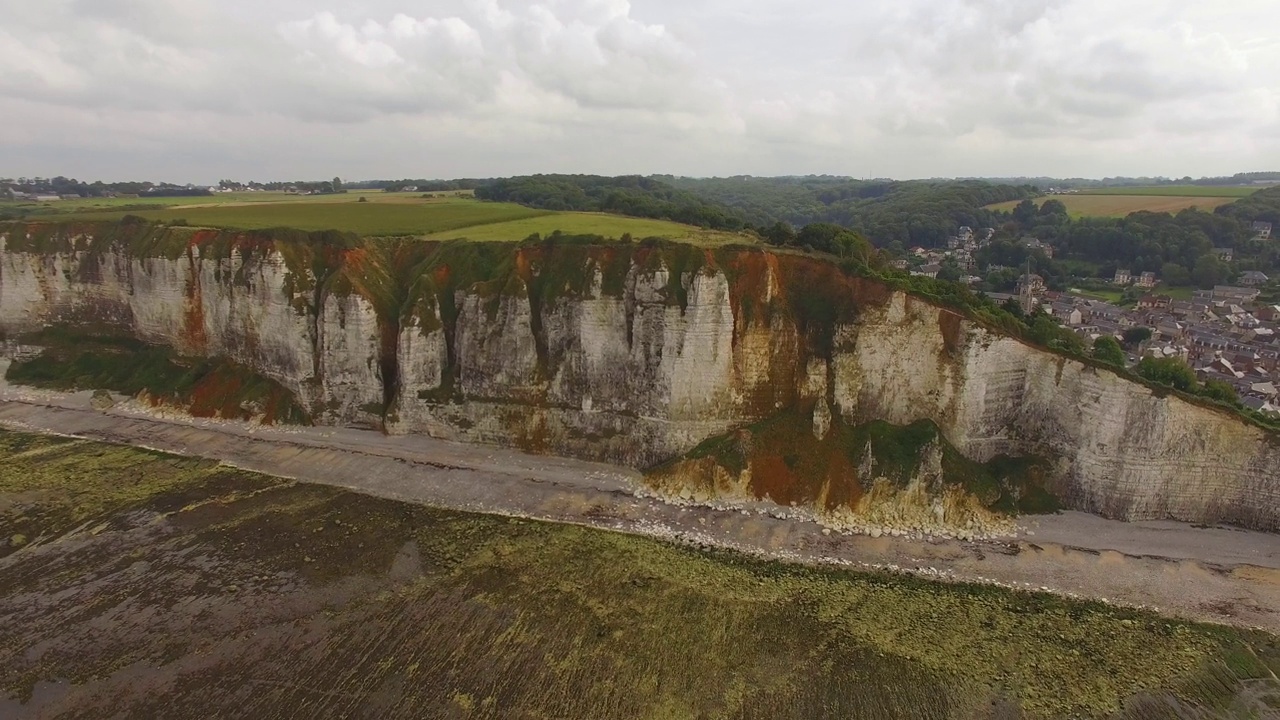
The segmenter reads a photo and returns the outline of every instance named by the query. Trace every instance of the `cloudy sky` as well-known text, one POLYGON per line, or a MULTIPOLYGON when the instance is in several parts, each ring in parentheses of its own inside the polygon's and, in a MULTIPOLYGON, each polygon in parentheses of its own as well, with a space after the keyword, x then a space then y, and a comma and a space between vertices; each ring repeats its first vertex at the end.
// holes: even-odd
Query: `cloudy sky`
POLYGON ((695 175, 827 173, 879 177, 998 176, 1212 175, 1280 168, 1280 6, 1275 0, 716 0, 45 0, 0 0, 0 176, 63 174, 83 178, 173 180, 494 176, 535 172, 664 173, 695 175))

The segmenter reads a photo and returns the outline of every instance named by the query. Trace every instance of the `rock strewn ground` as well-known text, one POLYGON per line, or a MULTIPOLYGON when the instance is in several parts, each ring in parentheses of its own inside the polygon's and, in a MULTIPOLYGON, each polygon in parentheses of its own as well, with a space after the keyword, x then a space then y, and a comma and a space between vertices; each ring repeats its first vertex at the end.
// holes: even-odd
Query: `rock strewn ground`
POLYGON ((264 428, 246 424, 157 417, 124 403, 104 412, 89 409, 90 395, 34 392, 11 387, 0 390, 0 425, 141 446, 218 460, 263 473, 346 488, 376 496, 439 507, 550 520, 730 548, 774 558, 864 568, 893 568, 941 579, 972 580, 1152 608, 1177 616, 1280 631, 1280 535, 1219 528, 1200 528, 1174 523, 1123 523, 1075 513, 1024 520, 1025 531, 1007 542, 977 542, 841 535, 799 518, 774 517, 791 511, 767 505, 725 508, 675 506, 645 496, 634 471, 585 461, 529 455, 506 449, 444 442, 418 436, 389 437, 373 432, 327 428, 264 428))

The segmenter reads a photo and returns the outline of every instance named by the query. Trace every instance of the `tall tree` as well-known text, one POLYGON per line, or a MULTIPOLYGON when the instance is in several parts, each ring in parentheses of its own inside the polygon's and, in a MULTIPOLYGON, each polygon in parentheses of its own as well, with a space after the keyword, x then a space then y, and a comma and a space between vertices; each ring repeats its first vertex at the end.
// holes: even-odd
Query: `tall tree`
POLYGON ((1227 268, 1216 255, 1210 253, 1202 256, 1196 260, 1191 279, 1202 289, 1211 289, 1216 285, 1222 284, 1227 276, 1227 268))
POLYGON ((1125 363, 1125 354, 1121 346, 1114 337, 1108 336, 1100 336, 1094 343, 1092 353, 1094 358, 1106 363, 1119 367, 1124 367, 1125 363))

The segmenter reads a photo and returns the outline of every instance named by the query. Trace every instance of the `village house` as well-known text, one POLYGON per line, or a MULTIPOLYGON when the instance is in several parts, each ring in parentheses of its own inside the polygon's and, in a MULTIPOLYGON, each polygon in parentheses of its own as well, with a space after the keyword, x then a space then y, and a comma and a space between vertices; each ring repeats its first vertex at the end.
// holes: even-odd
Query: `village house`
POLYGON ((1138 309, 1162 309, 1169 308, 1172 303, 1172 298, 1168 296, 1162 295, 1149 294, 1143 296, 1138 300, 1137 305, 1138 309))
POLYGON ((1255 301, 1261 292, 1257 289, 1232 286, 1223 286, 1219 285, 1214 288, 1212 298, 1216 301, 1223 301, 1241 303, 1251 303, 1255 301))
POLYGON ((1275 322, 1280 321, 1280 305, 1266 305, 1258 308, 1254 313, 1257 318, 1264 322, 1275 322))
POLYGON ((1099 336, 1099 330, 1097 326, 1086 322, 1072 328, 1075 333, 1091 341, 1099 336))
POLYGON ((1059 317, 1065 325, 1073 327, 1082 325, 1084 321, 1083 314, 1079 308, 1068 306, 1064 306, 1060 308, 1055 307, 1054 313, 1055 317, 1059 317))
POLYGON ((1095 319, 1090 322, 1088 326, 1092 331, 1085 335, 1092 341, 1096 341, 1097 337, 1109 336, 1121 341, 1123 337, 1123 328, 1113 322, 1101 319, 1095 319))
POLYGON ((1168 342, 1157 342, 1147 346, 1143 354, 1147 356, 1158 358, 1177 358, 1186 360, 1188 354, 1186 348, 1180 345, 1168 342))
POLYGON ((922 266, 917 270, 911 272, 911 275, 916 276, 921 276, 933 278, 936 278, 941 268, 941 264, 933 263, 922 266))
POLYGON ((1239 281, 1242 286, 1249 287, 1255 287, 1264 285, 1269 281, 1269 277, 1265 274, 1259 271, 1245 271, 1241 276, 1239 281))
POLYGON ((1237 370, 1225 357, 1217 357, 1201 370, 1204 375, 1211 377, 1216 375, 1225 378, 1237 379, 1243 378, 1244 372, 1237 370))
POLYGON ((976 267, 976 260, 969 251, 961 249, 948 254, 964 272, 971 273, 975 271, 976 267))
POLYGON ((1129 285, 1132 279, 1130 271, 1127 269, 1117 269, 1113 282, 1115 285, 1129 285))
POLYGON ((1143 272, 1136 281, 1136 286, 1143 288, 1152 288, 1156 286, 1158 282, 1154 272, 1143 272))
POLYGON ((1231 262, 1235 256, 1232 248, 1216 248, 1212 251, 1218 258, 1224 262, 1231 262))
POLYGON ((1252 223, 1252 230, 1254 233, 1255 238, 1265 240, 1270 239, 1272 231, 1272 224, 1267 222, 1256 221, 1252 223))
POLYGON ((1280 414, 1280 410, 1264 399, 1252 396, 1241 397, 1242 404, 1247 408, 1268 415, 1273 416, 1280 414))
POLYGON ((1186 329, 1184 325, 1175 321, 1169 320, 1163 320, 1156 323, 1155 329, 1158 334, 1171 341, 1178 341, 1184 338, 1186 329))

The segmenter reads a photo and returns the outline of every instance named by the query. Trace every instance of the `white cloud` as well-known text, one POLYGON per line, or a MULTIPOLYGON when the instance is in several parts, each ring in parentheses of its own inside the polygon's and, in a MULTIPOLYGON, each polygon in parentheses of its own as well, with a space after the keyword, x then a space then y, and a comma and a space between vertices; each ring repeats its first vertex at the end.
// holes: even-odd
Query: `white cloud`
POLYGON ((880 0, 787 3, 780 0, 369 0, 322 5, 286 0, 268 4, 246 0, 47 0, 41 3, 0 0, 0 110, 10 127, 0 138, 1 174, 67 174, 205 179, 220 175, 290 177, 314 170, 353 176, 505 174, 538 171, 725 173, 825 172, 906 176, 997 174, 1209 174, 1280 165, 1280 43, 1263 30, 1280 20, 1280 9, 1270 0, 1235 0, 1232 13, 1221 13, 1196 0, 880 0))

